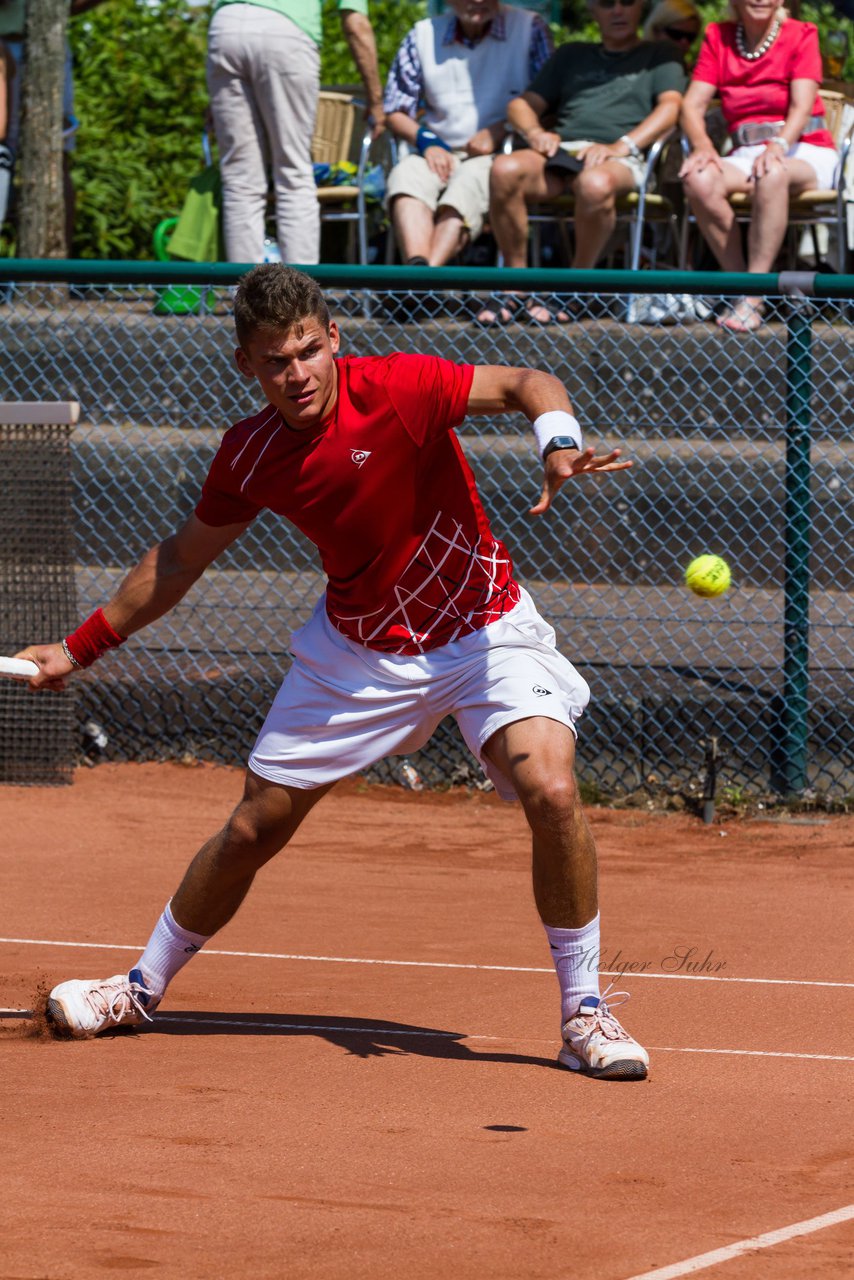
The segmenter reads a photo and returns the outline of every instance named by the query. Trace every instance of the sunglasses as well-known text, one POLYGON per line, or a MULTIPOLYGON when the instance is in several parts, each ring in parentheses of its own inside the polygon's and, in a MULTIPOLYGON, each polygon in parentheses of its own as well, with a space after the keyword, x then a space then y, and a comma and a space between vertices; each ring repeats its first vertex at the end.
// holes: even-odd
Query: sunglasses
POLYGON ((670 27, 665 27, 661 30, 669 39, 675 42, 682 42, 691 43, 696 39, 699 32, 687 32, 681 29, 670 27))
POLYGON ((640 0, 595 0, 597 7, 608 10, 615 8, 617 4, 624 8, 630 8, 635 6, 640 0))

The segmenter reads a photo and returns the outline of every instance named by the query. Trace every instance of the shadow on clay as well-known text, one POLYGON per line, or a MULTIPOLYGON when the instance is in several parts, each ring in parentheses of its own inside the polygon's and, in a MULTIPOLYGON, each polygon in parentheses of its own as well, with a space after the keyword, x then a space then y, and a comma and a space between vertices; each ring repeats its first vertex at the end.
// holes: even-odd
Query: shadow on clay
POLYGON ((477 1062, 496 1062, 557 1067, 556 1059, 486 1049, 474 1050, 464 1043, 466 1034, 375 1019, 244 1013, 221 1013, 197 1011, 157 1013, 152 1024, 136 1029, 136 1035, 204 1035, 317 1036, 355 1056, 362 1057, 415 1054, 419 1056, 477 1062))

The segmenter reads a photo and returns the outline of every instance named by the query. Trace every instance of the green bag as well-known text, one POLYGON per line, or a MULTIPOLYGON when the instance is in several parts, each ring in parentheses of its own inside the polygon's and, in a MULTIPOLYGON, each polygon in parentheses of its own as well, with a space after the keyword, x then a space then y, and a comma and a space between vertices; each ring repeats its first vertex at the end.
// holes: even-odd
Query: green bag
POLYGON ((221 260, 220 232, 221 224, 221 179, 218 165, 209 165, 191 181, 184 204, 168 246, 169 255, 192 262, 216 262, 221 260))
MULTIPOLYGON (((180 216, 163 220, 155 229, 153 243, 156 258, 161 261, 173 259, 196 262, 215 262, 221 260, 221 181, 218 165, 209 165, 191 181, 180 216)), ((213 309, 214 299, 210 288, 185 285, 172 285, 162 290, 154 310, 156 314, 192 314, 213 309)))

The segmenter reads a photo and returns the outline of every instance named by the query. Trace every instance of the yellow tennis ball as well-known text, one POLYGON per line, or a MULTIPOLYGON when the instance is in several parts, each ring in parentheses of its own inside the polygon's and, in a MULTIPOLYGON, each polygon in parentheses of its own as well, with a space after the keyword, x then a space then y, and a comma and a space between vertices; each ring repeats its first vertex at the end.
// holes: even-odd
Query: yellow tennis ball
POLYGON ((693 559, 685 571, 685 582, 692 592, 701 597, 715 597, 725 592, 731 584, 731 574, 729 566, 722 557, 712 554, 704 554, 693 559))

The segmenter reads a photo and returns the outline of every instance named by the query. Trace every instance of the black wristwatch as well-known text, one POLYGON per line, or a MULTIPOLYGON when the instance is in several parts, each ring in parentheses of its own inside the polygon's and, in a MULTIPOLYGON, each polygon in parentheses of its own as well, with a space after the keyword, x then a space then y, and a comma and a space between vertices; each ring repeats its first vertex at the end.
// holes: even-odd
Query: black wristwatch
POLYGON ((580 452, 580 447, 577 441, 568 436, 556 436, 549 441, 542 454, 543 462, 552 452, 563 449, 573 449, 580 452))

